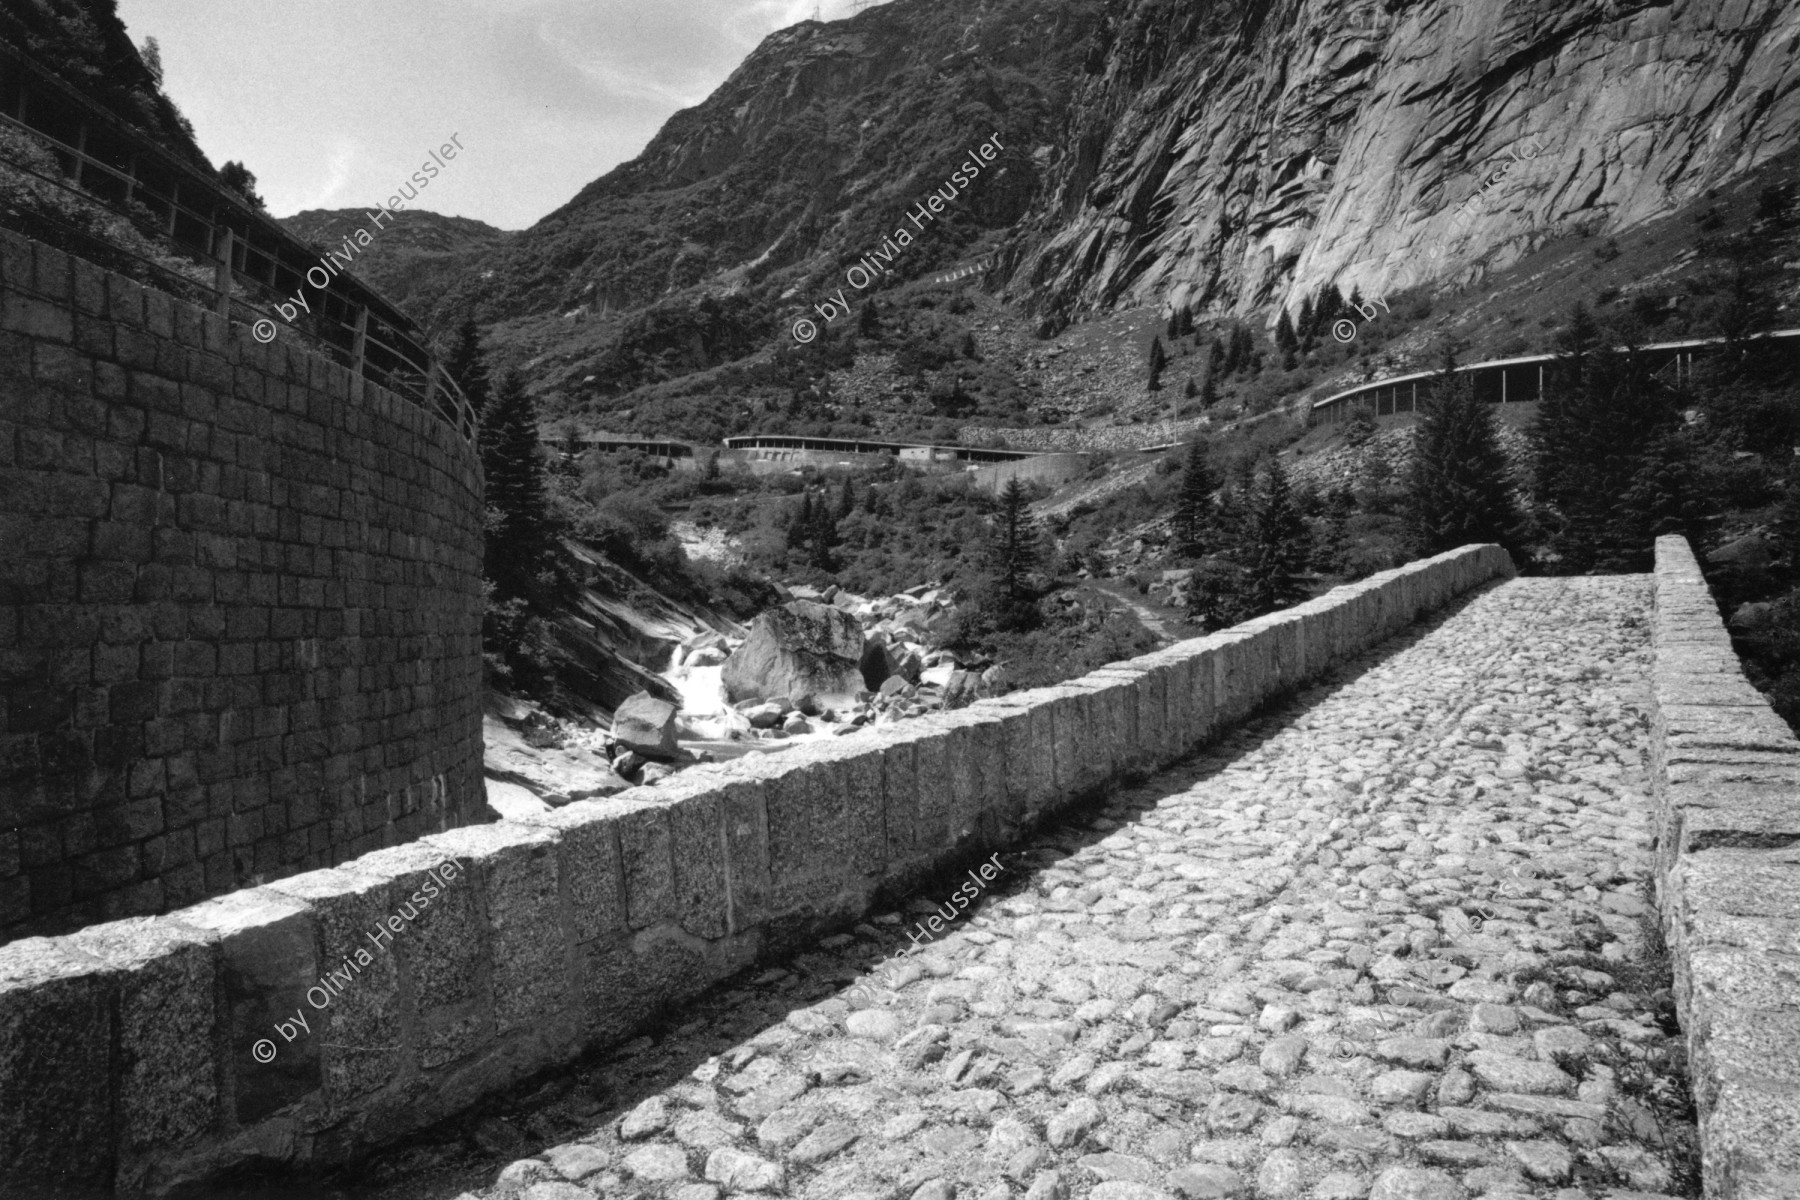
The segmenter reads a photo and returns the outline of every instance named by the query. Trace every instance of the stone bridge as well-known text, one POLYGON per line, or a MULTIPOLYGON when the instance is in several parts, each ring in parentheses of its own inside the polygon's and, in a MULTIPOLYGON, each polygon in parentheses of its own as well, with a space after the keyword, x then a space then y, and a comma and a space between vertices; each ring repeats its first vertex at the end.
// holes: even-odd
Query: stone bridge
POLYGON ((532 824, 460 829, 169 916, 0 947, 0 1081, 0 1130, 7 1196, 48 1180, 150 1192, 233 1165, 363 1160, 352 1178, 366 1200, 804 1197, 885 1200, 1580 1197, 1644 1200, 1701 1195, 1741 1198, 1800 1196, 1794 982, 1797 743, 1742 678, 1685 543, 1664 538, 1655 576, 1517 579, 1497 548, 1468 548, 1364 581, 1292 610, 1044 689, 842 739, 802 757, 771 756, 686 774, 675 793, 572 804, 532 824), (386 923, 392 942, 357 969, 354 949, 386 923))

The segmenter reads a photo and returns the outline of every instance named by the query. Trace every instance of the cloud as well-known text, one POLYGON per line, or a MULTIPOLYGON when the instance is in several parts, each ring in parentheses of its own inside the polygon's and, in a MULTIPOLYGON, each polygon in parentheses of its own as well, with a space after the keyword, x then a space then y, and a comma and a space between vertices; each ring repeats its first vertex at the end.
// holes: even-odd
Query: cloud
MULTIPOLYGON (((161 41, 173 96, 194 121, 202 146, 214 160, 243 159, 258 173, 261 190, 276 211, 374 203, 414 168, 424 148, 459 130, 472 153, 434 187, 431 205, 515 228, 529 223, 643 148, 676 110, 694 106, 715 90, 768 34, 812 17, 814 0, 414 0, 394 6, 363 0, 310 0, 306 5, 245 4, 240 0, 118 0, 134 41, 153 33, 161 41)), ((852 0, 818 0, 827 21, 850 16, 852 0)))
POLYGON ((326 164, 325 175, 317 190, 299 205, 300 210, 332 207, 331 201, 338 197, 350 179, 358 147, 356 142, 349 138, 340 138, 335 141, 326 164))

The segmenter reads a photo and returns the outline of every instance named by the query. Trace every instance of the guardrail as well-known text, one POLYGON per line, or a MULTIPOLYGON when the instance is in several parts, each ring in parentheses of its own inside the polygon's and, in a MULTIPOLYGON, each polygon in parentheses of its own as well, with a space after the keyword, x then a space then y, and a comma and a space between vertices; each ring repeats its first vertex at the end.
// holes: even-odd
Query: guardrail
MULTIPOLYGON (((143 237, 204 269, 197 279, 113 243, 105 243, 106 256, 129 261, 149 276, 141 281, 186 299, 204 299, 223 318, 253 325, 265 320, 293 331, 313 348, 356 373, 441 416, 473 443, 480 416, 419 335, 411 319, 373 288, 333 265, 323 289, 306 282, 307 270, 325 265, 319 251, 228 190, 30 62, 21 51, 0 39, 0 126, 21 131, 55 158, 61 180, 12 155, 0 154, 0 163, 27 178, 129 222, 143 237), (312 310, 290 322, 278 315, 270 305, 304 287, 312 310)), ((105 241, 47 214, 34 216, 77 244, 105 241)))

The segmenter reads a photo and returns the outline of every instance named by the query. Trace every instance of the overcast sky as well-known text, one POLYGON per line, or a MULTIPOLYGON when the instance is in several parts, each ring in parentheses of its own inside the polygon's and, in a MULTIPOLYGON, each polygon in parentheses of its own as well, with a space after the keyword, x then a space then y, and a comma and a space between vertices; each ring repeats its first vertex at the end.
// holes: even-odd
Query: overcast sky
POLYGON ((826 21, 851 15, 850 0, 281 0, 119 0, 119 11, 135 43, 153 35, 159 43, 168 93, 194 125, 200 145, 216 165, 235 158, 248 164, 272 213, 282 217, 304 209, 370 206, 387 197, 442 143, 457 133, 465 150, 410 206, 476 218, 507 229, 524 228, 569 199, 580 187, 638 153, 669 116, 704 99, 768 33, 810 17, 817 1, 826 21))

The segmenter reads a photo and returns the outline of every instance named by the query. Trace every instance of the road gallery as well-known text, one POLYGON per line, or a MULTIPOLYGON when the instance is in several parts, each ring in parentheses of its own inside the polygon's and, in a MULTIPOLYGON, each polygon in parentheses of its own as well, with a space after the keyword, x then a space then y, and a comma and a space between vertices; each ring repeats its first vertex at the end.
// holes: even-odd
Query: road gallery
MULTIPOLYGON (((916 204, 905 218, 913 227, 912 231, 903 223, 873 251, 863 255, 846 272, 847 283, 856 290, 864 290, 879 277, 888 273, 890 266, 929 221, 935 221, 948 205, 965 192, 984 167, 994 162, 1003 147, 997 132, 971 151, 943 184, 916 204)), ((828 324, 839 316, 848 315, 850 308, 844 289, 839 289, 836 296, 814 307, 828 324)))

